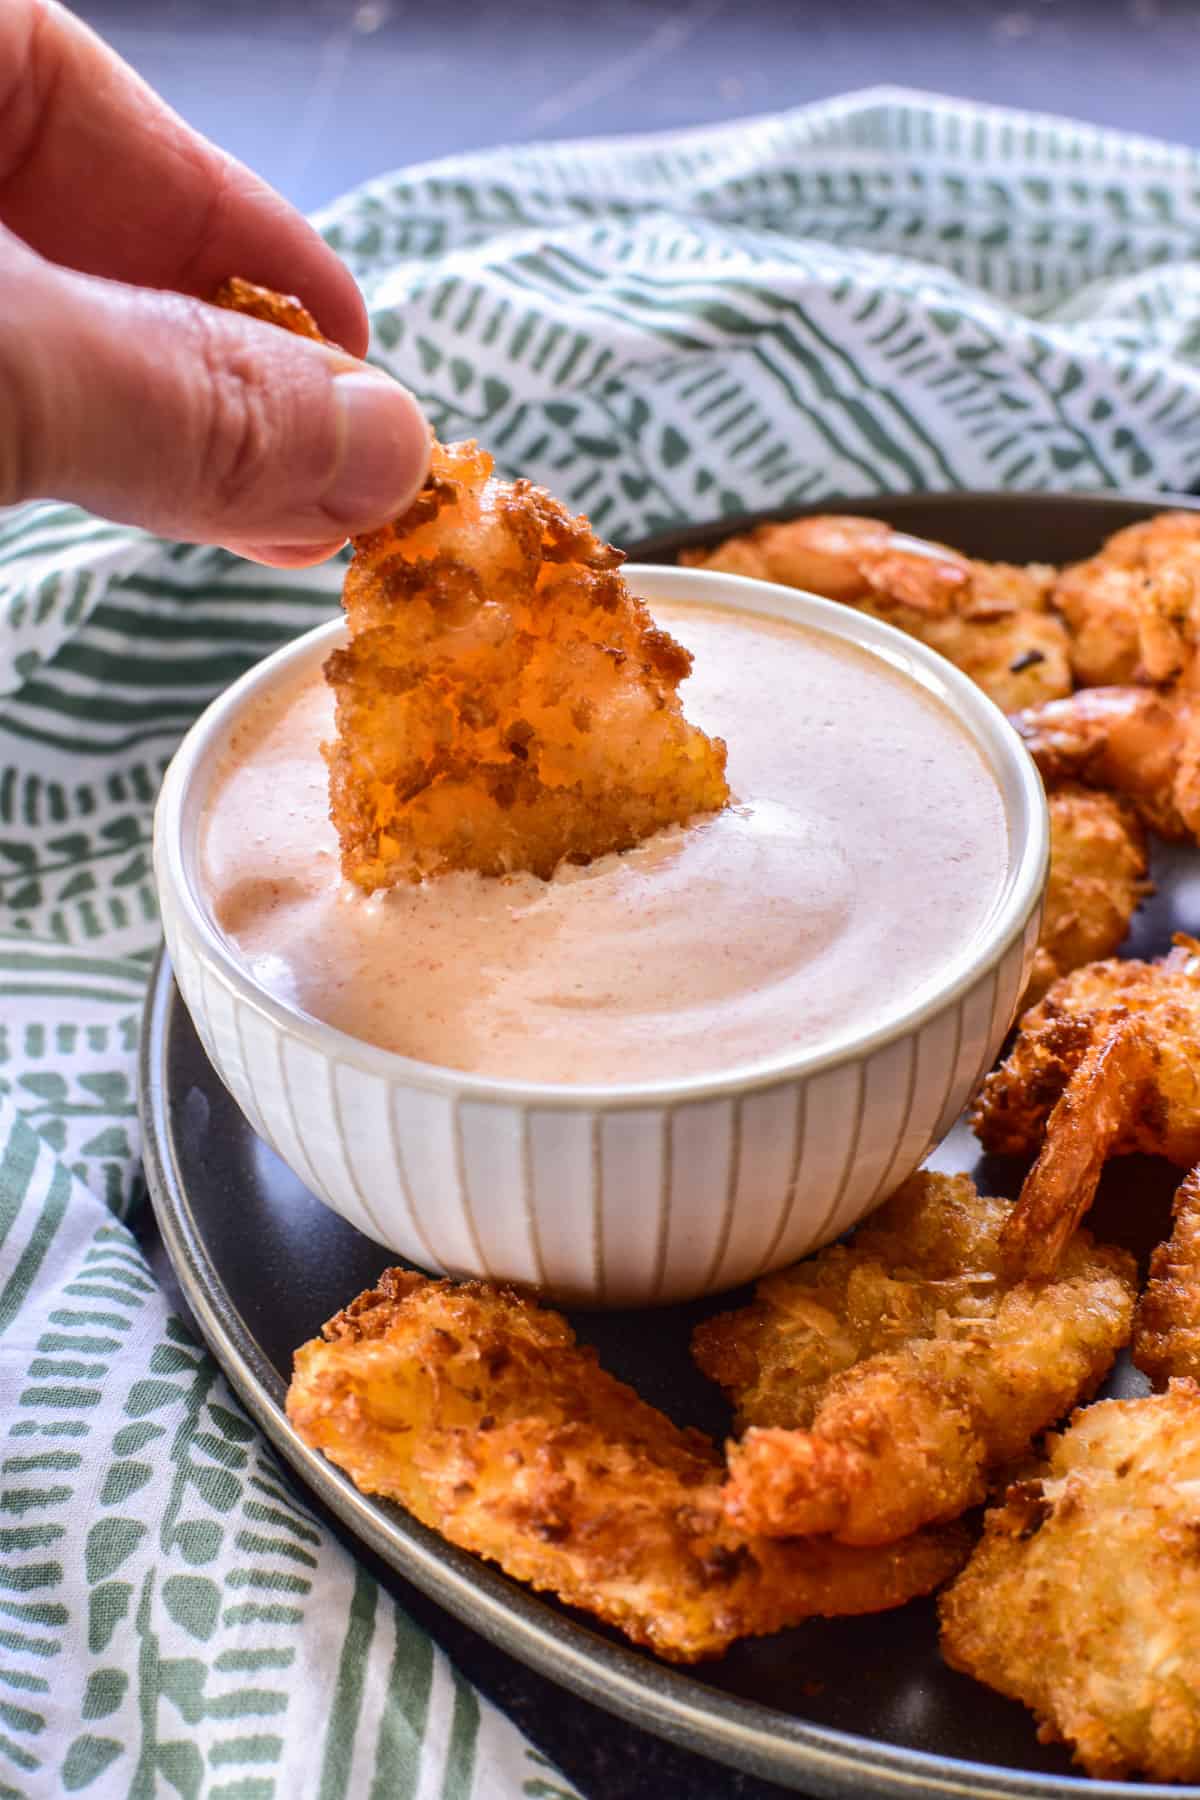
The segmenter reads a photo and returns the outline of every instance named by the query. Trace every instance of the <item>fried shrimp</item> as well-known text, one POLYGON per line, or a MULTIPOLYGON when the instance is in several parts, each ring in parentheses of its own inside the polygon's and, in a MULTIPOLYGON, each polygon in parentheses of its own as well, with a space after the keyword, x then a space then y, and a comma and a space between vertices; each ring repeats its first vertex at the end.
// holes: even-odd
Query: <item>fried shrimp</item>
POLYGON ((1010 711, 1071 692, 1066 631, 1047 605, 1055 571, 1046 565, 1021 566, 973 561, 944 546, 898 533, 881 521, 849 515, 825 515, 758 527, 709 551, 684 553, 680 560, 690 566, 718 569, 808 590, 881 618, 918 638, 962 668, 1003 710, 1010 711))
POLYGON ((1193 661, 1200 638, 1200 512, 1173 511, 1125 528, 1109 538, 1097 554, 1062 571, 1054 585, 1051 602, 1069 626, 1071 663, 1077 682, 1088 687, 1140 682, 1163 683, 1177 679, 1193 661))
POLYGON ((1023 1004, 1032 1005, 1058 977, 1074 968, 1112 953, 1126 936, 1133 915, 1146 890, 1147 857, 1145 832, 1134 809, 1116 796, 1087 789, 1078 783, 1066 783, 1048 793, 1051 852, 1044 915, 1034 965, 1023 1004))
POLYGON ((286 1409, 299 1434, 347 1472, 362 1490, 395 1499, 453 1543, 497 1561, 509 1573, 590 1612, 673 1661, 716 1655, 737 1637, 767 1633, 816 1615, 828 1616, 884 1610, 931 1590, 962 1564, 968 1541, 955 1527, 923 1533, 903 1544, 867 1552, 824 1543, 766 1541, 749 1537, 725 1522, 721 1507, 722 1462, 704 1435, 678 1427, 598 1366, 593 1351, 577 1346, 564 1318, 508 1291, 473 1282, 458 1285, 392 1269, 298 1351, 286 1409))
POLYGON ((1170 1377, 1183 1376, 1200 1381, 1200 1169, 1192 1170, 1177 1190, 1172 1210, 1173 1230, 1168 1240, 1156 1247, 1151 1258, 1148 1283, 1141 1296, 1135 1315, 1132 1353, 1134 1364, 1148 1376, 1157 1390, 1164 1389, 1170 1377))
POLYGON ((1013 720, 1048 785, 1070 779, 1126 796, 1148 827, 1167 839, 1200 842, 1200 698, 1178 688, 1161 692, 1139 687, 1096 687, 1016 713, 1013 720))
POLYGON ((237 277, 230 277, 220 288, 214 297, 215 305, 250 316, 288 331, 327 344, 332 342, 324 337, 312 316, 295 296, 283 294, 237 277))
POLYGON ((1055 982, 1038 1005, 1025 1014, 1011 1052, 984 1081, 971 1120, 985 1150, 998 1155, 1032 1156, 1040 1149, 1050 1114, 1094 1046, 1102 1045, 1124 1021, 1135 1021, 1153 1054, 1153 1073, 1123 1096, 1115 1088, 1111 1102, 1121 1116, 1108 1153, 1116 1155, 1139 1151, 1188 1167, 1200 1161, 1200 1087, 1196 1074, 1196 1045, 1200 1031, 1200 942, 1178 933, 1172 951, 1154 962, 1114 959, 1088 964, 1055 982))
POLYGON ((618 574, 621 557, 543 491, 526 482, 498 483, 488 454, 468 444, 435 448, 429 480, 405 518, 359 542, 343 590, 350 642, 328 659, 327 676, 336 694, 337 740, 329 751, 332 814, 341 838, 344 873, 369 890, 457 867, 494 875, 522 868, 547 877, 564 858, 580 861, 632 846, 663 826, 720 808, 728 801, 724 746, 687 723, 676 690, 691 668, 690 654, 657 627, 618 574))
POLYGON ((1158 1057, 1144 1022, 1118 1015, 1090 1041, 1047 1120, 1043 1145, 1001 1234, 1001 1250, 1011 1274, 1042 1281, 1052 1276, 1075 1229, 1092 1204, 1105 1161, 1123 1141, 1132 1123, 1154 1108, 1154 1082, 1158 1072, 1158 1057))
MULTIPOLYGON (((657 626, 618 572, 623 557, 542 488, 494 478, 492 457, 473 443, 433 447, 426 483, 403 518, 356 540, 343 594, 349 640, 325 664, 336 701, 336 738, 329 747, 331 815, 340 840, 343 874, 367 892, 459 868, 494 876, 522 869, 547 878, 564 858, 579 862, 631 847, 659 829, 726 805, 725 746, 686 722, 677 691, 692 666, 690 654, 657 626)), ((321 335, 298 301, 233 282, 219 300, 311 337, 321 335)))
POLYGON ((751 1305, 700 1325, 692 1342, 699 1368, 731 1393, 743 1438, 729 1448, 730 1477, 724 1501, 731 1526, 772 1535, 828 1533, 845 1545, 876 1545, 899 1539, 926 1523, 953 1518, 983 1498, 992 1472, 1028 1452, 1031 1439, 1096 1388, 1129 1335, 1135 1294, 1134 1262, 1122 1251, 1096 1245, 1085 1232, 1075 1236, 1053 1281, 1037 1284, 1007 1278, 999 1246, 1010 1203, 980 1196, 968 1177, 926 1173, 913 1176, 850 1240, 759 1283, 751 1305))
POLYGON ((1200 1780, 1200 1561, 1196 1554, 1200 1476, 1200 1390, 1191 1380, 1177 1380, 1160 1396, 1097 1403, 1077 1413, 1066 1432, 1052 1439, 1047 1463, 1038 1475, 1012 1485, 1002 1505, 988 1513, 984 1536, 963 1573, 941 1598, 942 1651, 950 1665, 1027 1706, 1037 1715, 1041 1742, 1065 1741, 1090 1776, 1114 1779, 1140 1774, 1157 1781, 1200 1780))

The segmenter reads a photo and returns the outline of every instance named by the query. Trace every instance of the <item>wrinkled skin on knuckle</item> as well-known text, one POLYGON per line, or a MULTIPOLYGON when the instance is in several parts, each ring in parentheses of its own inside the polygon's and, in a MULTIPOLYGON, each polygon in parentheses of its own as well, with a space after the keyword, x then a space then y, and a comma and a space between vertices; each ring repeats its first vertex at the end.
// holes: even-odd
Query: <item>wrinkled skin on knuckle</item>
POLYGON ((254 513, 272 485, 272 463, 281 451, 278 413, 259 363, 248 349, 197 310, 195 329, 198 340, 196 366, 200 376, 197 404, 202 408, 201 426, 196 435, 199 489, 219 512, 232 511, 240 517, 254 513))
POLYGON ((331 394, 331 371, 319 346, 298 343, 269 326, 246 333, 226 315, 200 305, 191 308, 199 405, 203 410, 195 433, 197 464, 196 491, 215 528, 248 541, 304 541, 343 540, 344 528, 331 522, 320 501, 332 478, 338 452, 331 394))

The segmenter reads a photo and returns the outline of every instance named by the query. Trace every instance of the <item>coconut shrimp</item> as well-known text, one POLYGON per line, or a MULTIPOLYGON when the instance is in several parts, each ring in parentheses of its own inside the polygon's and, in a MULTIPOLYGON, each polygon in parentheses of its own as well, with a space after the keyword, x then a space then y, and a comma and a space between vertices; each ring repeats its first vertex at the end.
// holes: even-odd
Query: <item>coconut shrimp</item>
POLYGON ((1054 584, 1051 600, 1070 630, 1070 658, 1076 681, 1087 686, 1175 681, 1190 668, 1200 641, 1200 512, 1171 511, 1126 528, 1111 536, 1096 555, 1063 570, 1054 584))
POLYGON ((1200 842, 1200 697, 1181 687, 1161 692, 1142 686, 1086 688, 1069 696, 1018 712, 1012 719, 1048 784, 1070 779, 1126 796, 1148 827, 1169 840, 1200 842))
MULTIPOLYGON (((657 625, 620 575, 623 554, 599 539, 588 522, 531 482, 499 480, 488 452, 469 442, 432 447, 428 478, 402 518, 356 540, 342 595, 349 635, 324 666, 336 699, 336 737, 325 751, 330 770, 330 812, 340 840, 343 874, 367 892, 461 868, 493 876, 523 869, 548 878, 562 859, 581 861, 633 846, 662 827, 723 808, 729 798, 725 745, 686 721, 677 689, 692 667, 691 654, 657 625)), ((321 335, 299 302, 236 280, 221 291, 220 302, 306 336, 321 335)))
POLYGON ((979 1194, 968 1177, 925 1172, 915 1175, 849 1239, 760 1282, 750 1305, 701 1324, 692 1341, 699 1367, 731 1394, 743 1437, 728 1448, 727 1518, 742 1529, 774 1535, 827 1534, 849 1546, 896 1540, 931 1521, 951 1519, 983 1498, 996 1468, 1028 1453, 1032 1438, 1096 1389, 1129 1334, 1135 1295, 1135 1269, 1131 1257, 1077 1232, 1051 1280, 1031 1282, 1005 1271, 1002 1248, 1011 1203, 979 1194))
POLYGON ((812 1617, 877 1612, 928 1592, 961 1566, 970 1540, 957 1524, 927 1531, 886 1547, 856 1550, 826 1541, 775 1542, 739 1531, 722 1516, 723 1461, 703 1433, 678 1426, 599 1366, 593 1351, 578 1345, 564 1317, 504 1288, 433 1280, 393 1268, 298 1350, 286 1408, 302 1438, 345 1470, 362 1491, 392 1498, 456 1545, 496 1561, 511 1575, 587 1610, 665 1658, 686 1662, 718 1654, 738 1637, 765 1634, 812 1617))
POLYGON ((883 522, 851 515, 824 515, 758 527, 709 551, 685 552, 681 559, 688 566, 716 569, 801 588, 886 620, 929 645, 969 675, 1004 710, 1011 711, 1070 693, 1072 685, 1066 631, 1048 605, 1055 571, 1046 565, 993 564, 970 559, 942 545, 899 533, 883 522))
POLYGON ((1090 790, 1078 783, 1066 783, 1049 792, 1051 858, 1044 913, 1035 962, 1022 1004, 1027 1007, 1036 1002, 1056 979, 1076 967, 1111 954, 1126 936, 1133 914, 1148 889, 1146 835, 1135 809, 1116 795, 1090 790))

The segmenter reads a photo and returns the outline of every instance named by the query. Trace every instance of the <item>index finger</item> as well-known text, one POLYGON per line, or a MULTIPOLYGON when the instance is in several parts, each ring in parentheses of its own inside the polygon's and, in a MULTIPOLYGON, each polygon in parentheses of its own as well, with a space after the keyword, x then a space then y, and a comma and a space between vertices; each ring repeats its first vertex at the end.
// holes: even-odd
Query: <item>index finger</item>
POLYGON ((367 347, 368 327, 363 301, 349 272, 298 212, 257 176, 192 130, 114 52, 55 0, 5 0, 0 7, 0 220, 45 257, 83 272, 207 298, 231 273, 300 296, 330 338, 358 357, 367 347))

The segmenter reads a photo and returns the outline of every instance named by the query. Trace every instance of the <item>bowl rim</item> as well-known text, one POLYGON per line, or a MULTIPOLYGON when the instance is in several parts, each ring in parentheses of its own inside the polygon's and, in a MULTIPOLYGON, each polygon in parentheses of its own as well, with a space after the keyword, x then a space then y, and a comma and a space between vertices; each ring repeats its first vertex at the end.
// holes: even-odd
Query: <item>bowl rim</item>
POLYGON ((961 723, 1000 787, 1009 831, 1009 867, 991 912, 961 951, 868 1029, 848 1032, 803 1049, 692 1076, 612 1084, 569 1084, 510 1079, 444 1067, 360 1040, 262 988, 222 933, 205 904, 195 877, 196 789, 211 776, 210 752, 224 737, 236 714, 286 672, 333 647, 346 631, 339 616, 294 638, 245 672, 209 704, 186 733, 166 772, 155 811, 153 840, 155 878, 164 919, 181 917, 206 964, 237 997, 283 1033, 384 1081, 469 1101, 553 1110, 627 1110, 744 1096, 855 1064, 910 1036, 962 998, 999 965, 1026 930, 1044 889, 1049 859, 1049 819, 1042 781, 1018 734, 1004 715, 973 681, 938 653, 879 619, 808 592, 718 571, 635 562, 622 570, 634 591, 648 602, 700 602, 796 623, 865 650, 942 702, 961 723))

